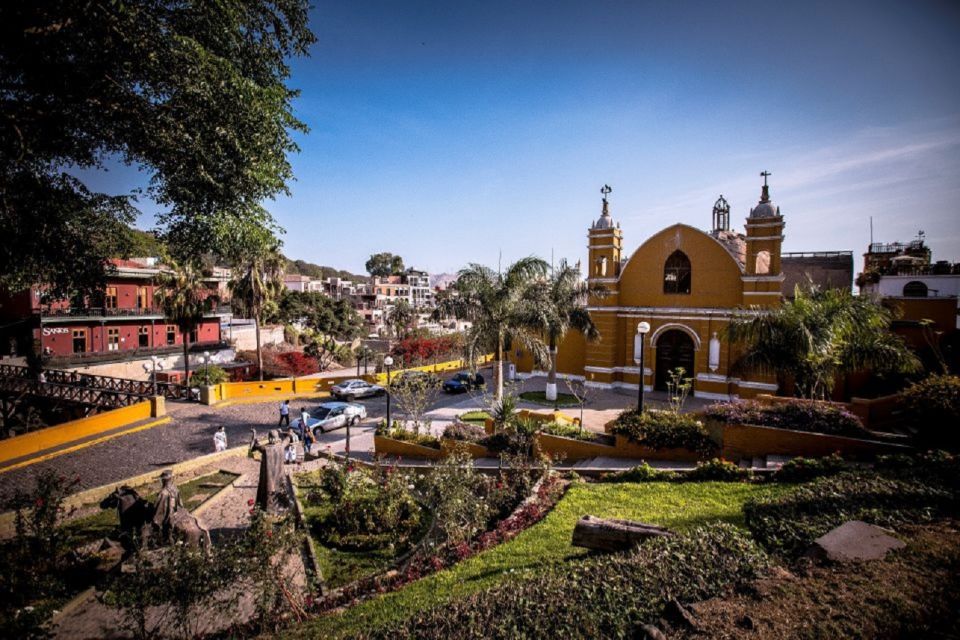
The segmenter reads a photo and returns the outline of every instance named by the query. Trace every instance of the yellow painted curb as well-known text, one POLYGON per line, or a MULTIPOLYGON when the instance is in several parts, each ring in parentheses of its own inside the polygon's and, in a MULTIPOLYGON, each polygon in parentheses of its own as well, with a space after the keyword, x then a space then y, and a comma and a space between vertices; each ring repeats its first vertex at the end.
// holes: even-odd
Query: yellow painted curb
POLYGON ((0 468, 0 474, 44 461, 69 453, 121 436, 152 428, 171 421, 171 417, 167 416, 143 425, 120 431, 72 446, 26 460, 6 467, 0 468))
POLYGON ((270 402, 281 402, 285 399, 291 401, 298 400, 317 399, 330 397, 329 392, 320 392, 322 393, 304 394, 294 394, 287 396, 276 395, 270 396, 252 396, 244 398, 233 398, 221 401, 217 403, 209 405, 212 408, 222 408, 234 405, 259 404, 270 402))

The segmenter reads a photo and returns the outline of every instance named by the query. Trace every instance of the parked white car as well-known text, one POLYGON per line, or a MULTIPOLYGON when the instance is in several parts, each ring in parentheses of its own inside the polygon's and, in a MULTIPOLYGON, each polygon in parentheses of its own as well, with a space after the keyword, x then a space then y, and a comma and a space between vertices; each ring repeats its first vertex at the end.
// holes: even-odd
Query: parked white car
POLYGON ((384 395, 385 389, 381 386, 372 384, 363 380, 357 379, 352 379, 339 383, 331 388, 331 395, 336 398, 344 400, 352 400, 360 398, 384 395))
MULTIPOLYGON (((360 404, 343 402, 326 402, 308 411, 307 427, 317 435, 349 425, 355 425, 367 417, 367 408, 360 404)), ((293 420, 291 426, 295 431, 301 432, 301 419, 293 420)))

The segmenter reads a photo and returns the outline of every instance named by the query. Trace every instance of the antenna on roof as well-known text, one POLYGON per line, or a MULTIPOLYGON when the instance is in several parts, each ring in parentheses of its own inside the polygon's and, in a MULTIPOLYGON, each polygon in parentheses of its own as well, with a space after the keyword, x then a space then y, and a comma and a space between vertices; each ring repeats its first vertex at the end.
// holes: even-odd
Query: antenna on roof
POLYGON ((869 219, 870 223, 870 244, 872 245, 874 242, 873 223, 873 219, 871 215, 869 219))

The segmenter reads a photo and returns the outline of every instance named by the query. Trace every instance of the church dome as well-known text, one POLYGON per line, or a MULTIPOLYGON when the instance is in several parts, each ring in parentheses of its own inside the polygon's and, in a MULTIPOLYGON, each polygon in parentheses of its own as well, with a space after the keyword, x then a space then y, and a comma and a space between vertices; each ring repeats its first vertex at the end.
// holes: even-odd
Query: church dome
POLYGON ((764 218, 768 218, 780 216, 779 207, 772 202, 769 195, 769 187, 766 180, 770 173, 765 171, 760 175, 764 177, 764 184, 762 187, 761 197, 756 207, 752 208, 749 216, 751 219, 764 218))

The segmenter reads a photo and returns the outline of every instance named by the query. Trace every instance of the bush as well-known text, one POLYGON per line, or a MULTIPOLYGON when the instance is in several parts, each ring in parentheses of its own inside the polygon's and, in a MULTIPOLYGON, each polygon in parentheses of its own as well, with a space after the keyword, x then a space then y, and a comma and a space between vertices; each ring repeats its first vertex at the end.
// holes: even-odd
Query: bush
POLYGON ((474 443, 478 442, 486 437, 486 433, 484 428, 478 425, 461 422, 455 422, 444 429, 443 436, 444 438, 461 441, 474 443))
POLYGON ((214 366, 202 366, 199 370, 194 372, 191 376, 191 384, 197 386, 208 386, 220 384, 227 381, 229 377, 226 371, 221 367, 213 365, 214 366))
POLYGON ((675 598, 683 602, 698 601, 718 595, 728 588, 748 584, 768 565, 767 557, 741 532, 729 525, 719 523, 698 528, 674 538, 656 538, 630 552, 605 555, 526 575, 526 579, 508 582, 417 614, 402 622, 369 631, 366 637, 399 639, 412 638, 509 639, 521 637, 592 638, 634 637, 638 626, 660 617, 666 603, 675 598))
POLYGON ((555 422, 551 423, 542 424, 539 429, 541 432, 556 436, 585 441, 591 441, 596 439, 596 434, 590 431, 583 429, 579 426, 574 424, 563 424, 555 422))
POLYGON ((742 469, 737 465, 729 461, 717 458, 714 458, 706 462, 699 463, 695 469, 681 476, 682 480, 697 481, 737 481, 749 478, 751 475, 750 470, 742 469))
POLYGON ((641 416, 634 410, 627 410, 620 414, 614 422, 613 433, 624 436, 632 442, 655 449, 683 448, 705 455, 714 455, 718 447, 711 439, 703 424, 692 415, 660 411, 645 411, 641 416))
POLYGON ((790 460, 774 473, 771 479, 776 482, 791 483, 807 482, 822 477, 832 476, 851 469, 851 464, 846 462, 839 454, 835 453, 823 458, 807 458, 799 457, 790 460))
POLYGON ((382 436, 431 448, 440 449, 441 447, 439 438, 428 433, 417 433, 407 430, 400 421, 394 419, 392 428, 387 429, 385 420, 382 419, 375 431, 375 435, 382 436))
POLYGON ((728 424, 745 424, 859 438, 866 438, 870 436, 855 415, 833 404, 811 400, 793 399, 775 404, 766 404, 753 400, 713 404, 704 411, 705 418, 728 424))
POLYGON ((907 416, 917 430, 918 439, 926 446, 943 447, 953 450, 960 450, 960 377, 953 375, 934 375, 914 384, 903 393, 903 401, 907 416))
POLYGON ((675 479, 677 474, 671 471, 662 471, 652 467, 645 462, 629 470, 608 474, 604 476, 602 482, 616 483, 639 482, 670 481, 675 479))
POLYGON ((935 517, 952 514, 955 510, 955 498, 951 492, 919 481, 884 477, 874 472, 860 471, 842 473, 833 477, 821 478, 800 487, 785 496, 748 501, 744 507, 746 524, 756 539, 769 549, 789 555, 802 554, 815 539, 848 520, 862 520, 883 526, 929 521, 935 517))

